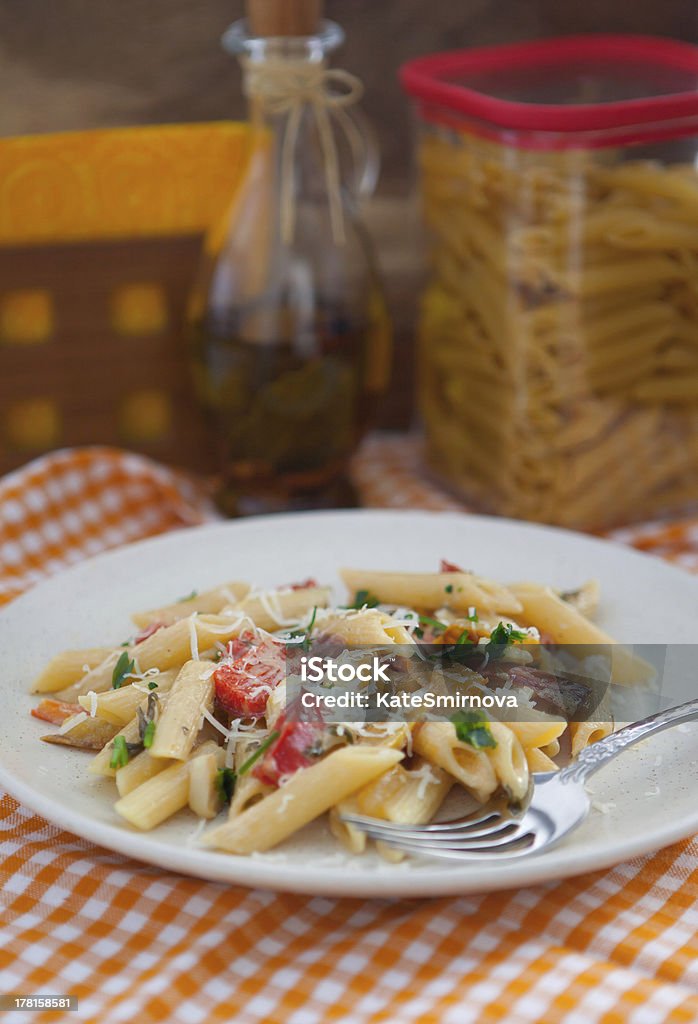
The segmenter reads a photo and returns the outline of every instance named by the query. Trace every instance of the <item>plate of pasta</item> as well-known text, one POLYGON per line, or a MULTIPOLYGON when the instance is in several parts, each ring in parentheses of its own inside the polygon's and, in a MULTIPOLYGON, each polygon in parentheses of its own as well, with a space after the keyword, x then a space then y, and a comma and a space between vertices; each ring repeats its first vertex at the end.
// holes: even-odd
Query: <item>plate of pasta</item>
MULTIPOLYGON (((595 870, 698 831, 696 727, 683 726, 629 752, 594 779, 594 810, 582 827, 555 849, 510 863, 482 861, 461 864, 408 856, 373 842, 343 819, 348 812, 416 825, 438 819, 467 802, 483 802, 501 792, 522 798, 535 772, 554 770, 615 727, 603 714, 574 715, 550 694, 551 666, 565 644, 610 646, 626 686, 642 683, 643 663, 626 645, 667 643, 686 650, 695 639, 696 580, 682 571, 612 543, 537 525, 448 513, 342 511, 265 517, 180 531, 101 555, 40 584, 0 612, 0 636, 5 682, 5 713, 0 724, 0 785, 54 823, 96 843, 160 867, 237 884, 311 893, 360 896, 408 896, 487 891, 595 870), (501 692, 524 703, 515 717, 495 710, 403 716, 299 715, 290 687, 299 662, 319 661, 330 643, 346 651, 378 648, 403 666, 432 650, 465 652, 468 700, 489 709, 501 692)), ((319 693, 334 693, 324 676, 319 693)))

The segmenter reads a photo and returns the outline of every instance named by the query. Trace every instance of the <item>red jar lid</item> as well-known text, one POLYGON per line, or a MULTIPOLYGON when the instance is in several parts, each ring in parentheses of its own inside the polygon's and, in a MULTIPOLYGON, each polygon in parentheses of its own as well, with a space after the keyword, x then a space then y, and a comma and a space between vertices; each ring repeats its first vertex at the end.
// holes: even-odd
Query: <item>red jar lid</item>
POLYGON ((679 136, 698 130, 698 47, 677 41, 644 36, 596 35, 561 38, 441 53, 411 60, 401 68, 400 77, 405 91, 420 102, 422 115, 428 119, 456 123, 467 118, 472 129, 517 144, 532 143, 532 136, 544 135, 532 144, 551 147, 616 145, 679 136))

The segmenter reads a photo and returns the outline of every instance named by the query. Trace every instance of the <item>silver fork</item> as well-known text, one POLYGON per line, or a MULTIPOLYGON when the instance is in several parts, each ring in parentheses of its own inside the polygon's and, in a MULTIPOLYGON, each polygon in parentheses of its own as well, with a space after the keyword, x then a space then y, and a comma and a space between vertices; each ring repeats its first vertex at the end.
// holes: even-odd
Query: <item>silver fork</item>
POLYGON ((493 859, 502 860, 539 853, 555 844, 584 820, 590 808, 590 799, 583 786, 588 778, 630 746, 672 726, 698 719, 698 700, 694 700, 627 726, 582 751, 576 761, 558 772, 538 773, 533 775, 528 794, 518 806, 511 804, 506 796, 497 797, 473 812, 452 820, 424 825, 398 824, 354 814, 344 814, 341 819, 365 832, 371 837, 414 854, 461 860, 493 859))

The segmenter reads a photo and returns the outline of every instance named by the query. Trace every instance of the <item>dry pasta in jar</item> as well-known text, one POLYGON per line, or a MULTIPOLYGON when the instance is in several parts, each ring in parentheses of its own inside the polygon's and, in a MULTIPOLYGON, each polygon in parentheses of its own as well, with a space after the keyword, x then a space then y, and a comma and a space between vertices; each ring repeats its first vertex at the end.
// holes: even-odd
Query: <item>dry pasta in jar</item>
POLYGON ((423 301, 419 345, 420 401, 430 463, 439 475, 482 508, 507 515, 580 528, 598 528, 698 506, 698 93, 680 93, 681 76, 698 75, 698 49, 675 42, 606 38, 525 44, 422 59, 403 69, 404 84, 418 100, 422 127, 418 151, 424 214, 431 241, 428 283, 423 301), (636 95, 651 74, 651 56, 664 73, 655 79, 671 92, 644 99, 636 95), (575 102, 580 83, 595 85, 594 104, 575 102), (521 99, 499 99, 483 91, 495 81, 500 93, 521 99), (565 104, 540 104, 540 96, 557 93, 565 104))

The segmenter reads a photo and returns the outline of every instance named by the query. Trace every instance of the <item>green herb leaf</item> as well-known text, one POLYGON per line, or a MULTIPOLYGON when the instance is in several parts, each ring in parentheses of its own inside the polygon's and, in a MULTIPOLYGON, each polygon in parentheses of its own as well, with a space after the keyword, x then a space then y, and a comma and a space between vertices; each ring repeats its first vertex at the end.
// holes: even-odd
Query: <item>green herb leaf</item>
POLYGON ((467 620, 473 623, 478 623, 479 619, 476 607, 471 607, 469 611, 468 615, 466 616, 467 620))
POLYGON ((301 643, 299 644, 300 648, 307 650, 310 648, 311 639, 311 635, 315 622, 317 611, 317 605, 313 609, 311 617, 308 625, 306 628, 295 630, 288 634, 289 639, 298 639, 303 638, 301 643))
POLYGON ((493 748, 497 747, 497 742, 492 734, 486 716, 480 711, 458 711, 451 719, 454 725, 457 738, 461 741, 467 743, 476 749, 493 748))
POLYGON ((374 608, 380 603, 377 597, 373 595, 366 589, 356 591, 353 602, 350 605, 344 606, 350 609, 360 610, 363 608, 374 608))
POLYGON ((528 638, 526 632, 514 629, 510 624, 505 624, 500 622, 491 633, 489 641, 485 646, 485 650, 491 660, 495 660, 504 656, 507 646, 511 644, 515 641, 522 641, 528 638))
POLYGON ((244 763, 239 770, 238 774, 241 776, 247 773, 252 767, 263 755, 269 748, 280 736, 280 732, 274 730, 260 745, 254 752, 244 763))
POLYGON ((229 804, 230 803, 234 792, 236 780, 236 774, 234 770, 230 768, 218 769, 215 779, 215 786, 222 802, 229 804))
POLYGON ((148 690, 152 691, 158 688, 158 684, 156 682, 152 681, 147 684, 147 686, 148 690))
POLYGON ((447 629, 447 625, 440 621, 423 615, 419 615, 419 619, 420 625, 424 625, 431 626, 435 631, 443 632, 447 629))
POLYGON ((198 596, 198 591, 194 588, 190 593, 181 597, 177 599, 177 603, 183 603, 192 600, 198 596))
POLYGON ((456 642, 456 646, 465 645, 473 645, 473 641, 470 637, 467 629, 464 629, 456 642))
POLYGON ((133 673, 135 666, 134 660, 129 658, 127 651, 123 651, 115 665, 112 676, 112 689, 118 689, 123 685, 126 677, 133 673))
POLYGON ((112 753, 110 761, 110 768, 116 770, 126 765, 129 760, 129 750, 124 736, 116 736, 112 743, 112 753))
POLYGON ((445 592, 449 594, 453 593, 454 588, 452 583, 445 586, 445 592))
POLYGON ((143 732, 142 740, 144 748, 148 749, 152 746, 155 735, 155 722, 151 720, 147 723, 143 732))

